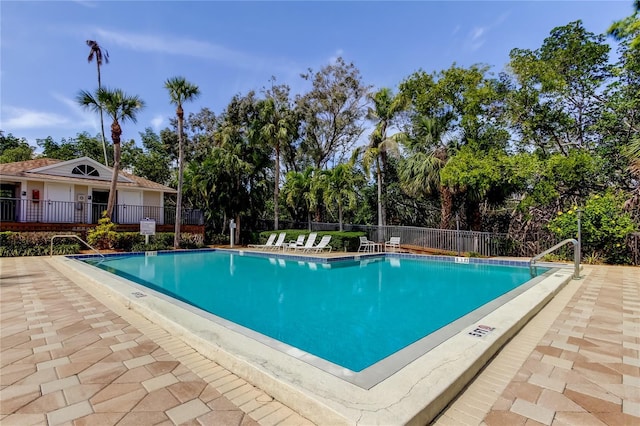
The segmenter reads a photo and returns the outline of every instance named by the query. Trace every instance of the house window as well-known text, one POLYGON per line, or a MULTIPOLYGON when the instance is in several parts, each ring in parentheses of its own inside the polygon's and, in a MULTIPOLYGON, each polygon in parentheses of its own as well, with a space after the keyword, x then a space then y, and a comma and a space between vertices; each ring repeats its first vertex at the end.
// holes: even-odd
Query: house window
POLYGON ((99 172, 93 167, 89 165, 78 165, 72 170, 72 174, 84 176, 98 177, 99 176, 99 172))

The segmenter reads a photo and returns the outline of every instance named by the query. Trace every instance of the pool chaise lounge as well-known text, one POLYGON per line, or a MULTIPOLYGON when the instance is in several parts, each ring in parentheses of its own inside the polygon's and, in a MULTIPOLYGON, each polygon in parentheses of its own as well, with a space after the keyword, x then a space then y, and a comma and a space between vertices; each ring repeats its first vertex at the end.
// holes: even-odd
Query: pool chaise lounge
POLYGON ((300 246, 295 246, 295 251, 300 250, 304 252, 309 250, 313 248, 317 236, 317 232, 314 232, 310 233, 305 244, 300 246))
POLYGON ((299 247, 303 247, 304 245, 305 236, 306 235, 302 234, 297 237, 297 240, 293 241, 293 240, 288 242, 284 247, 286 249, 290 250, 294 250, 299 247))
POLYGON ((286 232, 281 232, 278 236, 278 237, 275 243, 271 247, 267 248, 271 250, 277 251, 281 249, 284 249, 285 245, 284 241, 286 236, 286 232))
POLYGON ((273 244, 275 240, 277 234, 273 233, 268 238, 265 244, 249 244, 248 247, 255 248, 261 248, 263 249, 273 247, 273 244))
POLYGON ((332 248, 329 244, 331 240, 331 236, 330 235, 326 235, 321 238, 321 241, 316 245, 306 250, 308 251, 312 251, 316 253, 322 252, 322 251, 326 250, 330 252, 331 252, 332 248))

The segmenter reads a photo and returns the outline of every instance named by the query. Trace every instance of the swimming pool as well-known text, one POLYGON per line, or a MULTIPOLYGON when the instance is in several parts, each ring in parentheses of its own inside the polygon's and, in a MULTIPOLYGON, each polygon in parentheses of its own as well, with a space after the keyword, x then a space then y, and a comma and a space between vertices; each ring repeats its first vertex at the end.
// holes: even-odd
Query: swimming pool
MULTIPOLYGON (((107 298, 143 316, 180 339, 204 356, 253 385, 260 388, 317 424, 427 424, 457 395, 503 345, 557 293, 572 278, 573 270, 555 267, 489 302, 477 309, 357 373, 274 339, 122 277, 94 267, 80 260, 95 256, 54 257, 53 264, 75 282, 100 299, 107 298)), ((284 271, 293 264, 320 271, 340 265, 343 261, 359 261, 357 268, 371 261, 380 262, 379 255, 355 255, 346 253, 341 259, 332 259, 255 253, 239 250, 218 250, 234 254, 226 268, 237 272, 237 260, 243 257, 263 256, 275 270, 284 271)), ((527 262, 504 259, 461 259, 403 254, 386 254, 386 261, 391 268, 404 268, 407 260, 430 259, 441 261, 526 266, 527 262)), ((141 264, 138 270, 146 280, 157 272, 141 264)))
POLYGON ((383 256, 359 260, 345 260, 328 263, 271 257, 261 257, 214 251, 175 253, 168 252, 153 256, 115 256, 93 263, 100 268, 177 299, 217 316, 357 373, 371 366, 527 282, 531 278, 529 268, 473 263, 464 264, 383 256))

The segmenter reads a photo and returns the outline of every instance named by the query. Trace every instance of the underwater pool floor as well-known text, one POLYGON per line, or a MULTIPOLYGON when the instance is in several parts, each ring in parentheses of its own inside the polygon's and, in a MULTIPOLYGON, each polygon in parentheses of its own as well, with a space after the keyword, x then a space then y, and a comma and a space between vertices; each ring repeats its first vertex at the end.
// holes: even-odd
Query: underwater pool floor
MULTIPOLYGON (((70 265, 68 259, 18 258, 0 260, 2 278, 2 421, 24 423, 27 417, 81 419, 89 416, 113 424, 125 416, 134 416, 141 407, 140 400, 132 404, 99 405, 112 398, 138 398, 136 392, 115 395, 79 393, 95 365, 109 363, 115 370, 109 386, 114 386, 134 369, 154 370, 143 363, 156 356, 177 365, 172 373, 153 372, 159 376, 173 375, 179 380, 188 378, 213 388, 223 399, 203 400, 202 394, 185 401, 175 399, 174 406, 158 409, 156 415, 179 416, 183 411, 203 416, 237 415, 243 424, 251 420, 263 424, 305 424, 304 414, 316 424, 327 424, 332 419, 345 424, 382 422, 392 424, 421 422, 422 414, 399 415, 396 407, 404 411, 408 406, 379 394, 402 392, 421 413, 429 403, 429 394, 422 386, 426 382, 430 388, 441 386, 435 369, 426 374, 427 361, 420 359, 412 364, 421 364, 407 376, 395 375, 366 392, 367 399, 358 401, 353 384, 334 382, 337 402, 324 395, 332 382, 323 375, 305 379, 317 383, 302 383, 298 389, 292 375, 278 377, 273 371, 247 366, 248 360, 240 359, 230 368, 209 361, 204 357, 219 357, 220 348, 202 347, 196 352, 189 346, 202 346, 201 338, 182 331, 178 337, 171 323, 180 312, 168 312, 166 316, 149 315, 151 323, 137 313, 147 314, 138 302, 150 303, 148 297, 124 299, 105 292, 112 283, 94 274, 91 279, 70 265), (83 358, 84 370, 78 370, 80 357, 72 350, 74 339, 64 333, 77 326, 97 352, 110 353, 101 360, 83 358), (198 400, 207 408, 205 414, 187 407, 203 409, 198 400), (94 316, 92 308, 107 318, 94 316), (92 332, 97 336, 95 342, 89 338, 92 332), (128 337, 118 336, 119 329, 128 337), (421 388, 417 394, 412 389, 421 388)), ((486 384, 481 382, 482 396, 471 397, 474 404, 463 403, 472 413, 462 413, 455 403, 436 421, 445 425, 456 413, 482 419, 476 408, 480 400, 491 409, 485 421, 493 419, 550 413, 541 409, 530 411, 530 404, 550 410, 557 420, 572 415, 591 415, 586 408, 571 411, 552 405, 548 393, 562 381, 561 373, 574 349, 578 356, 571 363, 571 373, 594 381, 594 375, 600 375, 602 362, 621 371, 617 385, 612 374, 610 391, 600 394, 595 385, 575 384, 573 378, 565 376, 564 396, 580 406, 599 400, 608 402, 604 416, 637 416, 639 402, 632 397, 638 378, 638 341, 639 308, 637 268, 587 267, 583 281, 572 281, 548 307, 573 286, 576 295, 560 314, 542 339, 524 339, 533 347, 523 365, 514 367, 513 358, 508 358, 498 374, 507 384, 501 388, 495 376, 486 384), (530 387, 542 388, 537 399, 530 395, 514 394, 512 383, 521 383, 525 375, 530 387), (617 357, 607 359, 602 351, 613 352, 616 344, 619 348, 617 357), (521 368, 538 366, 539 370, 526 376, 521 368), (517 372, 512 381, 506 372, 509 367, 517 372), (586 342, 566 333, 582 333, 586 342), (616 309, 609 299, 621 300, 616 309), (555 370, 545 375, 549 362, 555 370), (552 381, 543 381, 550 374, 555 375, 552 381), (628 396, 613 398, 626 390, 628 396), (603 319, 603 310, 612 311, 603 319), (619 319, 614 327, 612 317, 619 319), (495 404, 486 400, 495 397, 495 404)), ((179 385, 130 376, 127 385, 149 394, 179 385)), ((460 397, 460 402, 478 382, 484 371, 460 397)), ((496 361, 514 345, 510 344, 496 357, 496 361)), ((600 386, 608 385, 598 376, 600 386)), ((483 338, 484 346, 492 344, 483 338)), ((513 339, 519 339, 526 329, 513 339)))

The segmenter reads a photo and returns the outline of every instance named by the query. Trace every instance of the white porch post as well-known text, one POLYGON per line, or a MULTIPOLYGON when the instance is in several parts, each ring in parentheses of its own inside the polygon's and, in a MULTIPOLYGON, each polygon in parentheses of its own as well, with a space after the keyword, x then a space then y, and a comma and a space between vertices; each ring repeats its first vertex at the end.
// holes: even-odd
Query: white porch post
POLYGON ((93 191, 93 187, 89 186, 88 186, 87 190, 86 203, 87 208, 85 221, 88 225, 92 223, 92 205, 93 199, 92 195, 93 191))
POLYGON ((164 196, 165 196, 164 192, 162 192, 160 198, 160 211, 159 224, 164 224, 164 196))
POLYGON ((27 181, 20 181, 20 199, 18 215, 18 222, 27 222, 27 213, 28 203, 27 199, 28 195, 27 188, 27 181))

